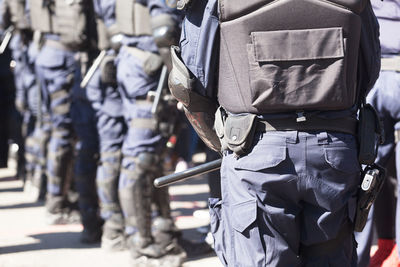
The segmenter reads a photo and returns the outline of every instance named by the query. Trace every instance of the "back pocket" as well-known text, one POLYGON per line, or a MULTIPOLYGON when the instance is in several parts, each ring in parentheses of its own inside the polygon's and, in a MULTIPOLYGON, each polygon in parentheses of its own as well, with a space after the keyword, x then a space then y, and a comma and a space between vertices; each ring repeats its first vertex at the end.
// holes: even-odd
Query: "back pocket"
POLYGON ((349 99, 353 99, 346 89, 345 48, 345 42, 343 35, 342 28, 321 28, 323 29, 291 30, 260 32, 251 32, 252 44, 247 45, 252 106, 263 112, 270 112, 306 109, 315 109, 324 110, 341 109, 348 105, 349 99))

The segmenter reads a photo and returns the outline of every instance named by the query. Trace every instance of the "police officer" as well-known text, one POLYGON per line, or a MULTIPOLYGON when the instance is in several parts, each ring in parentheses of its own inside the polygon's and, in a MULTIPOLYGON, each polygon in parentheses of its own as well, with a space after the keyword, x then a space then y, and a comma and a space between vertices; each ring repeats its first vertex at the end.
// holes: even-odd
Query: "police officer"
MULTIPOLYGON (((176 41, 178 33, 179 18, 176 14, 176 9, 168 7, 173 1, 150 0, 146 1, 136 1, 116 0, 116 19, 121 38, 122 45, 116 58, 118 86, 123 103, 124 115, 128 128, 122 148, 122 163, 119 181, 119 197, 127 228, 128 239, 127 243, 132 256, 136 263, 143 260, 157 262, 153 264, 165 264, 165 266, 179 266, 183 258, 183 254, 174 237, 174 227, 169 208, 169 198, 168 193, 165 189, 154 192, 151 181, 161 172, 161 151, 165 143, 161 130, 159 118, 152 113, 153 97, 151 93, 155 91, 157 87, 163 62, 161 55, 167 60, 169 51, 169 46, 176 41), (157 218, 152 220, 152 201, 158 203, 156 213, 157 218), (152 221, 155 228, 152 234, 152 221)), ((171 116, 164 111, 164 115, 171 116)))
POLYGON ((356 133, 356 113, 364 95, 373 86, 379 71, 379 50, 378 27, 369 1, 328 1, 304 0, 239 2, 222 0, 204 1, 179 1, 178 5, 186 10, 179 49, 173 49, 173 67, 169 80, 171 92, 184 104, 186 114, 201 137, 214 149, 223 151, 221 173, 222 199, 210 199, 211 225, 215 240, 215 249, 222 263, 226 266, 357 266, 353 232, 357 189, 360 181, 360 164, 358 159, 356 133), (220 106, 215 114, 215 133, 212 123, 217 105, 220 106))
POLYGON ((9 36, 5 35, 2 44, 3 47, 9 46, 12 52, 14 77, 15 83, 15 102, 16 112, 13 112, 14 120, 12 120, 15 140, 19 146, 18 153, 18 161, 17 176, 25 181, 27 172, 26 167, 28 167, 28 177, 29 175, 29 161, 26 165, 24 154, 25 150, 24 142, 24 138, 29 137, 32 132, 34 124, 34 116, 28 107, 28 96, 31 95, 35 88, 28 83, 32 78, 33 74, 30 70, 27 51, 32 35, 25 10, 25 1, 3 1, 1 8, 1 15, 3 19, 2 29, 8 32, 9 36))
POLYGON ((48 150, 47 170, 48 174, 48 197, 46 203, 50 223, 62 223, 70 219, 72 206, 67 198, 68 182, 67 177, 73 154, 72 141, 74 128, 78 138, 75 147, 76 158, 74 169, 75 186, 79 194, 79 207, 84 228, 80 240, 85 243, 98 242, 101 236, 101 221, 98 215, 98 204, 95 186, 96 168, 97 170, 96 157, 98 146, 96 124, 94 113, 87 99, 86 91, 79 87, 82 72, 87 63, 88 57, 95 31, 92 1, 70 1, 58 0, 46 2, 43 6, 41 1, 31 1, 31 18, 34 29, 40 31, 44 34, 44 43, 36 62, 39 78, 44 95, 44 99, 50 114, 52 129, 48 150))
POLYGON ((107 54, 102 60, 100 66, 93 75, 89 82, 87 87, 88 97, 96 113, 100 147, 100 163, 97 173, 97 187, 100 203, 102 217, 105 221, 101 244, 102 248, 109 250, 120 250, 125 248, 125 239, 124 234, 125 226, 121 208, 118 196, 118 184, 120 172, 121 156, 121 151, 122 145, 126 131, 126 126, 123 115, 123 107, 121 98, 117 87, 116 76, 116 67, 114 61, 118 47, 113 47, 111 42, 113 37, 117 37, 117 27, 115 19, 115 0, 94 0, 93 2, 97 18, 98 46, 102 52, 107 54))
MULTIPOLYGON (((22 135, 25 139, 25 147, 21 151, 25 150, 25 155, 26 162, 25 166, 26 178, 26 186, 33 185, 30 189, 37 195, 39 199, 43 199, 45 192, 45 188, 43 185, 45 181, 45 176, 40 159, 45 152, 42 151, 43 143, 47 143, 49 133, 48 128, 40 117, 41 111, 39 108, 39 98, 41 93, 36 80, 34 63, 39 50, 37 44, 33 39, 33 33, 30 26, 29 13, 29 7, 26 1, 4 1, 2 5, 2 16, 6 18, 3 27, 8 29, 12 36, 9 47, 12 49, 12 54, 15 65, 14 68, 16 91, 16 106, 18 110, 23 117, 22 131, 22 135)), ((3 44, 6 44, 6 36, 3 44)))
MULTIPOLYGON (((400 39, 399 35, 400 15, 400 3, 394 0, 388 1, 384 1, 372 0, 372 5, 380 26, 380 40, 382 52, 381 66, 381 70, 379 78, 368 96, 368 100, 376 109, 383 124, 385 136, 385 144, 379 147, 377 162, 383 166, 387 165, 391 156, 395 151, 396 159, 397 178, 400 174, 399 157, 400 153, 398 144, 400 136, 400 105, 397 98, 400 94, 400 39)), ((377 254, 371 262, 371 266, 398 266, 400 265, 398 244, 396 247, 392 239, 386 236, 386 238, 379 240, 380 249, 378 248, 377 254), (390 257, 382 264, 386 257, 390 257)), ((399 244, 400 240, 400 220, 399 215, 400 209, 399 198, 397 198, 396 225, 396 243, 399 244)), ((391 203, 385 203, 383 207, 375 206, 375 212, 379 212, 379 209, 389 210, 391 203)), ((388 232, 392 228, 389 218, 384 218, 389 221, 389 225, 386 227, 388 232)), ((372 236, 372 232, 362 234, 372 236)))

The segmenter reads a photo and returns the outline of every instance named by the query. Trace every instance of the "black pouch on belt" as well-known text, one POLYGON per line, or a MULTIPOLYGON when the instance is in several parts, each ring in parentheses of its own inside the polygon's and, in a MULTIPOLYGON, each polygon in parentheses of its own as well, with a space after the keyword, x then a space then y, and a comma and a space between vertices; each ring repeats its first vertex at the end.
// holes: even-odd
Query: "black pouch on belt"
MULTIPOLYGON (((216 131, 221 141, 222 149, 229 149, 239 156, 249 152, 254 136, 257 123, 257 119, 256 115, 252 114, 247 114, 245 115, 231 116, 227 116, 223 123, 223 131, 221 131, 220 126, 215 125, 216 131)), ((218 116, 216 116, 216 123, 218 120, 218 116)))
POLYGON ((360 110, 359 117, 358 137, 359 145, 359 162, 362 164, 369 165, 373 164, 376 158, 377 154, 377 150, 378 144, 383 144, 383 139, 382 128, 377 114, 374 108, 369 104, 364 104, 360 110))

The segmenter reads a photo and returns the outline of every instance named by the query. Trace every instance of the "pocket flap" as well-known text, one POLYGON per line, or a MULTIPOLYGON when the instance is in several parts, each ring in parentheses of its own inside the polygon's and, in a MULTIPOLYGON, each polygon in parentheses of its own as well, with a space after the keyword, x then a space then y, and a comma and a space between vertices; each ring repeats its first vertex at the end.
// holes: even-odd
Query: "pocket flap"
POLYGON ((232 227, 237 231, 241 233, 242 233, 256 220, 257 216, 257 201, 254 199, 236 204, 233 205, 232 220, 232 227))
POLYGON ((209 205, 210 217, 210 223, 211 231, 212 233, 216 233, 216 232, 219 228, 221 217, 221 212, 222 200, 219 198, 209 198, 208 205, 209 205))
POLYGON ((257 62, 284 61, 307 60, 317 59, 340 58, 344 57, 344 44, 342 28, 323 28, 321 29, 291 30, 260 32, 253 32, 251 35, 254 47, 255 58, 257 62))
POLYGON ((249 155, 239 158, 236 162, 234 168, 236 169, 240 169, 254 171, 258 171, 276 166, 280 163, 286 159, 286 146, 267 146, 261 145, 259 146, 255 146, 253 150, 249 155), (251 154, 256 154, 259 156, 251 156, 251 154))
POLYGON ((244 143, 249 135, 252 129, 253 129, 254 121, 256 119, 256 115, 252 114, 247 114, 249 115, 241 116, 228 116, 228 117, 225 122, 224 133, 227 139, 227 142, 231 145, 237 146, 244 143))

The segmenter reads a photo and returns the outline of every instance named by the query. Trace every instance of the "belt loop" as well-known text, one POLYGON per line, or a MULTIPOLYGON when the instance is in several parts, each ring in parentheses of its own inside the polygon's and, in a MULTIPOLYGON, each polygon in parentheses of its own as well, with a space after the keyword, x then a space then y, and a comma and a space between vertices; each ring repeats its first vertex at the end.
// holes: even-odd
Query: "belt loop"
POLYGON ((319 145, 324 145, 329 143, 329 140, 327 132, 321 132, 317 134, 318 142, 319 145))

